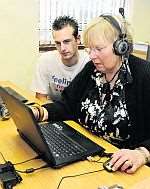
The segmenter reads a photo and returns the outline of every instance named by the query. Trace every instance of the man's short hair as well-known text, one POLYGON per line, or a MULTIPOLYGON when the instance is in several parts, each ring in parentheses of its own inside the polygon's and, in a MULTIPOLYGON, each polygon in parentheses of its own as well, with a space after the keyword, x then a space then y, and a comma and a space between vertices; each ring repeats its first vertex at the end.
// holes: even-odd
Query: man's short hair
POLYGON ((68 16, 59 16, 61 17, 57 17, 54 21, 52 27, 53 30, 57 31, 62 29, 67 26, 70 26, 74 29, 73 34, 73 35, 76 39, 78 35, 78 24, 76 20, 72 17, 68 16))

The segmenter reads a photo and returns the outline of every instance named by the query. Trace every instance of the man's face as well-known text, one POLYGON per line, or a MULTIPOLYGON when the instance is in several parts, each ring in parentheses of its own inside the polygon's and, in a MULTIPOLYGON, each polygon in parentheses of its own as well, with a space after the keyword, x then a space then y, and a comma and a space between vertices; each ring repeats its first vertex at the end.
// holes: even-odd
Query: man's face
POLYGON ((60 54, 62 59, 67 60, 71 59, 74 55, 76 55, 78 49, 78 45, 80 42, 80 40, 79 39, 75 39, 75 37, 73 35, 73 28, 71 26, 68 26, 64 27, 64 28, 57 31, 54 30, 53 32, 53 36, 56 46, 56 47, 60 54))

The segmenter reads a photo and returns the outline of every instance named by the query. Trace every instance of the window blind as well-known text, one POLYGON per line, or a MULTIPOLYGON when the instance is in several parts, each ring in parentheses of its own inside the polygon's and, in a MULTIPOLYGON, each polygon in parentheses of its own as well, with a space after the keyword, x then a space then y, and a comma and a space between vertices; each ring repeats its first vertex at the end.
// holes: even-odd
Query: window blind
POLYGON ((129 16, 129 12, 130 0, 79 0, 62 0, 64 1, 58 0, 40 0, 40 9, 39 30, 39 38, 40 45, 45 44, 54 44, 51 32, 52 30, 52 23, 54 22, 55 18, 59 16, 68 15, 73 17, 78 21, 79 27, 79 33, 81 34, 85 26, 88 22, 88 21, 94 17, 98 16, 105 13, 118 14, 119 14, 119 7, 123 7, 125 11, 125 16, 127 17, 129 16))

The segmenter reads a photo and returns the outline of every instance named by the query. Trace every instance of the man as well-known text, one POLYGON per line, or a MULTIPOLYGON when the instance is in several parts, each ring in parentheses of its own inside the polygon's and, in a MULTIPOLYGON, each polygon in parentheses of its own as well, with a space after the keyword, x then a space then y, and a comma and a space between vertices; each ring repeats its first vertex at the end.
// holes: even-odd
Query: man
POLYGON ((54 101, 60 98, 61 94, 61 93, 66 86, 68 86, 75 76, 81 71, 84 66, 89 60, 89 58, 85 51, 83 50, 78 51, 78 46, 80 43, 80 38, 78 34, 78 25, 76 21, 71 17, 67 16, 61 16, 57 18, 56 18, 53 24, 52 28, 52 32, 53 38, 55 42, 57 50, 48 52, 47 53, 43 53, 40 58, 39 63, 37 66, 36 73, 35 77, 32 83, 31 89, 36 93, 36 97, 39 99, 44 101, 49 99, 53 101, 54 101))

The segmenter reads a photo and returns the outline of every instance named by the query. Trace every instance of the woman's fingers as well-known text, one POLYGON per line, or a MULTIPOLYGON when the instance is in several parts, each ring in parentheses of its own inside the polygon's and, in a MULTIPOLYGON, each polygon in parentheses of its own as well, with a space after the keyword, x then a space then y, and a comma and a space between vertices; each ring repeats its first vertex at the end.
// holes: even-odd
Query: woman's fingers
POLYGON ((113 171, 119 170, 127 173, 134 173, 137 169, 143 165, 144 165, 144 158, 142 154, 138 151, 136 150, 122 149, 118 151, 112 155, 112 157, 111 161, 110 161, 113 166, 113 171))

